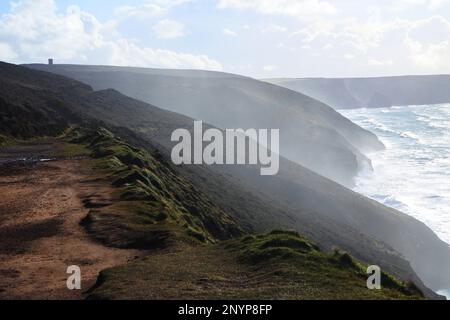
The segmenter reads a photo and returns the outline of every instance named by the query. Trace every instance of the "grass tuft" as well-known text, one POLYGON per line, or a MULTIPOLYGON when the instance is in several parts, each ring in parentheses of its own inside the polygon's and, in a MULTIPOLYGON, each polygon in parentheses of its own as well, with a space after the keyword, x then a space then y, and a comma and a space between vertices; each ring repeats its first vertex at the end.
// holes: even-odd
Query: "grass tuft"
MULTIPOLYGON (((98 236, 107 244, 116 246, 122 242, 128 244, 149 242, 154 237, 149 237, 146 241, 142 241, 142 234, 147 226, 149 233, 157 233, 159 228, 165 232, 170 229, 170 234, 176 234, 183 239, 187 237, 191 241, 205 243, 214 243, 218 240, 229 239, 243 234, 242 230, 231 217, 213 204, 204 194, 197 190, 186 180, 179 175, 167 164, 159 160, 157 155, 153 155, 147 151, 130 146, 106 129, 90 130, 79 128, 74 128, 64 135, 69 142, 78 144, 89 149, 96 162, 96 167, 105 171, 114 187, 118 190, 120 203, 127 204, 126 208, 114 206, 100 209, 95 212, 95 217, 100 217, 102 213, 110 219, 103 219, 91 220, 93 224, 108 224, 107 228, 97 228, 97 232, 111 232, 111 228, 122 229, 126 228, 126 232, 117 229, 116 233, 127 239, 110 241, 110 235, 98 236), (148 216, 146 220, 142 220, 145 215, 142 211, 143 206, 148 216), (153 204, 158 204, 157 209, 153 204)), ((168 240, 168 237, 156 237, 157 241, 168 240)))

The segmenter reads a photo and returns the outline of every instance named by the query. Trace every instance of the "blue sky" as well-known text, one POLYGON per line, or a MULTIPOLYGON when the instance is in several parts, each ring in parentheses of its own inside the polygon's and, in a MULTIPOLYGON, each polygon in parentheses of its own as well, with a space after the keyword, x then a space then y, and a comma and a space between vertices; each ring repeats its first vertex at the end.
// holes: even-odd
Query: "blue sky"
POLYGON ((331 77, 450 73, 450 0, 365 0, 190 0, 97 0, 93 1, 45 0, 15 0, 0 2, 0 60, 16 63, 43 62, 49 57, 54 57, 57 63, 79 63, 171 68, 186 68, 218 70, 258 77, 331 77))

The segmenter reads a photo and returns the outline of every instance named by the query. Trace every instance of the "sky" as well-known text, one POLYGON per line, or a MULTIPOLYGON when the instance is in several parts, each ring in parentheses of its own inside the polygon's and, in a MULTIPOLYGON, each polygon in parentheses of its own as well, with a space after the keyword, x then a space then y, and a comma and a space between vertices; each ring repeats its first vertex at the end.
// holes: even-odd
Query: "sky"
POLYGON ((260 0, 79 0, 0 0, 0 60, 13 63, 46 62, 49 57, 54 58, 56 63, 70 63, 172 68, 205 69, 235 73, 260 78, 289 77, 358 77, 415 74, 450 74, 450 0, 260 0))

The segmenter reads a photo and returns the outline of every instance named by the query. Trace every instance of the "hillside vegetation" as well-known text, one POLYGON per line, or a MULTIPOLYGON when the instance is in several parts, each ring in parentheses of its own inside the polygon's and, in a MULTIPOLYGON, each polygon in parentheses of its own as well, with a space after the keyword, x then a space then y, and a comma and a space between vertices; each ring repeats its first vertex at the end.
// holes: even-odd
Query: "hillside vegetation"
MULTIPOLYGON (((117 181, 117 197, 130 197, 154 195, 163 196, 174 191, 172 183, 179 182, 186 196, 178 199, 171 196, 166 202, 170 212, 165 214, 169 217, 162 222, 163 239, 169 233, 183 235, 196 242, 211 243, 222 238, 223 231, 235 230, 234 224, 245 233, 262 233, 277 229, 293 229, 306 236, 326 251, 336 246, 367 264, 378 264, 384 270, 405 281, 413 280, 428 297, 437 297, 421 281, 437 290, 450 283, 449 275, 441 270, 447 270, 450 265, 450 250, 431 230, 421 223, 397 211, 388 208, 353 192, 294 163, 281 158, 279 175, 271 177, 260 177, 258 167, 244 166, 219 167, 215 166, 170 166, 170 133, 177 128, 191 128, 194 120, 127 97, 115 90, 94 91, 87 85, 58 75, 7 64, 0 63, 1 80, 7 82, 12 90, 5 90, 0 86, 0 96, 6 103, 6 109, 0 105, 1 124, 0 134, 13 138, 21 139, 23 135, 19 127, 26 122, 15 121, 15 130, 3 132, 8 120, 16 117, 14 106, 28 107, 32 111, 64 119, 68 126, 53 133, 58 134, 71 126, 92 129, 105 128, 124 144, 116 150, 120 154, 134 153, 138 147, 137 158, 142 158, 141 152, 147 152, 152 156, 146 160, 151 164, 156 159, 167 171, 150 174, 138 164, 134 164, 136 156, 131 157, 131 167, 127 157, 118 162, 112 157, 109 165, 116 166, 117 172, 111 176, 110 183, 117 181), (200 200, 188 198, 192 190, 202 194, 199 208, 192 209, 192 204, 200 200), (139 183, 130 184, 128 175, 139 177, 139 181, 152 184, 150 190, 139 183), (210 202, 213 206, 211 217, 219 220, 217 229, 208 220, 210 202), (161 186, 153 185, 155 181, 161 186)), ((135 237, 139 232, 121 233, 119 239, 109 239, 118 226, 125 225, 137 227, 149 219, 153 229, 155 219, 162 218, 154 215, 147 217, 137 212, 138 219, 122 223, 124 206, 110 213, 104 204, 94 202, 91 217, 85 221, 88 229, 101 231, 102 221, 94 219, 103 211, 110 221, 105 220, 103 236, 98 239, 113 246, 138 246, 149 239, 143 236, 135 237)), ((37 127, 36 135, 49 135, 45 127, 47 119, 37 127)), ((134 200, 120 199, 121 205, 131 205, 134 200)), ((109 153, 117 149, 108 147, 109 153)), ((52 122, 52 117, 48 117, 48 124, 52 122)), ((90 143, 90 138, 82 143, 90 143)))
POLYGON ((69 142, 82 144, 91 151, 97 167, 109 173, 108 177, 119 193, 118 200, 100 209, 92 209, 84 222, 92 236, 107 245, 124 248, 159 249, 143 259, 124 266, 102 272, 97 284, 90 292, 90 299, 158 299, 162 298, 227 299, 245 298, 250 299, 418 299, 423 295, 413 284, 404 284, 383 272, 384 289, 380 291, 367 290, 365 266, 348 255, 335 251, 332 255, 321 252, 319 247, 295 232, 275 231, 265 235, 250 235, 242 237, 244 233, 235 221, 209 201, 206 196, 172 171, 169 165, 143 150, 130 146, 105 129, 93 130, 74 129, 65 136, 69 142))
POLYGON ((180 299, 276 299, 296 299, 300 300, 311 299, 422 299, 422 295, 413 284, 404 284, 383 272, 382 278, 383 290, 368 290, 366 286, 366 267, 346 254, 337 251, 333 254, 322 253, 317 246, 294 232, 275 231, 268 234, 247 236, 207 246, 179 246, 170 250, 154 253, 143 259, 122 267, 111 268, 102 272, 96 285, 89 295, 89 299, 180 299))
MULTIPOLYGON (((191 70, 163 70, 136 68, 72 65, 29 65, 28 67, 64 75, 81 81, 90 85, 97 90, 115 89, 128 96, 192 118, 201 120, 222 129, 243 128, 280 129, 280 153, 283 157, 302 165, 324 176, 347 186, 351 186, 353 179, 361 167, 370 167, 369 161, 361 152, 378 150, 384 147, 377 137, 348 120, 323 103, 302 94, 250 78, 231 74, 191 70)), ((146 126, 140 125, 146 117, 135 119, 132 124, 148 133, 146 126)))
MULTIPOLYGON (((98 130, 80 129, 71 130, 65 138, 72 143, 84 144, 92 153, 93 158, 97 159, 96 167, 109 173, 108 178, 118 190, 118 201, 104 207, 91 210, 84 222, 92 235, 97 239, 108 245, 124 248, 157 248, 166 247, 170 241, 178 238, 189 237, 203 243, 211 243, 241 235, 243 232, 233 219, 210 201, 203 193, 196 189, 186 180, 175 173, 169 166, 146 151, 132 147, 114 136, 111 132, 103 128, 98 130)), ((94 201, 91 206, 96 206, 94 201)))
MULTIPOLYGON (((88 128, 76 126, 68 129, 60 137, 34 138, 30 140, 10 140, 11 145, 6 148, 12 157, 16 153, 29 157, 38 155, 59 160, 81 158, 82 172, 95 172, 95 185, 112 185, 114 192, 107 197, 101 193, 86 193, 83 202, 89 213, 81 222, 91 237, 106 246, 124 249, 139 249, 147 255, 121 266, 102 271, 97 283, 89 292, 88 299, 206 299, 382 299, 423 299, 422 293, 413 284, 404 284, 387 274, 383 274, 383 290, 370 290, 366 288, 365 266, 348 255, 336 251, 332 254, 325 253, 316 245, 296 232, 276 231, 264 235, 248 234, 228 215, 212 203, 205 194, 197 190, 166 163, 156 151, 148 152, 125 142, 106 129, 93 125, 88 128)), ((59 208, 57 203, 51 203, 51 207, 59 208)))

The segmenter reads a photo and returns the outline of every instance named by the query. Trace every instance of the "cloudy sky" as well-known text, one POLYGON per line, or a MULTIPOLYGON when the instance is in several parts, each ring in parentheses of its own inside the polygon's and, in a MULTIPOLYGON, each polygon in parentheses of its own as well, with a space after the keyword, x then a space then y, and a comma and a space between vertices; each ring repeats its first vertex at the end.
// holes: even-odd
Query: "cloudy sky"
POLYGON ((57 63, 77 63, 219 70, 257 77, 328 77, 450 73, 450 0, 229 0, 23 0, 0 0, 0 60, 17 63, 44 62, 49 57, 55 58, 57 63))

